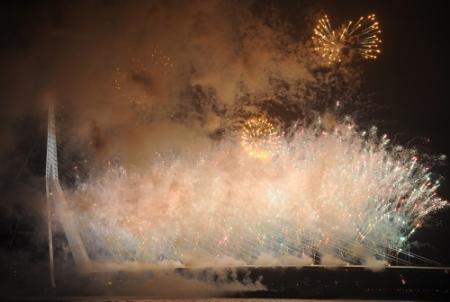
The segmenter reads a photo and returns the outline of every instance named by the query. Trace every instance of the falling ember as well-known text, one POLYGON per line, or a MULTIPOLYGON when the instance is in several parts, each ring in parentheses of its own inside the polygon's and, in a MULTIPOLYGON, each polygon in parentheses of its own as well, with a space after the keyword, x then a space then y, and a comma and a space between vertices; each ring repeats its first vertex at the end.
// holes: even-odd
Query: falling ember
POLYGON ((157 89, 148 89, 148 87, 155 87, 163 84, 161 81, 170 75, 174 67, 173 59, 157 48, 153 48, 150 52, 141 57, 132 58, 121 67, 115 66, 113 74, 112 85, 118 95, 128 102, 134 108, 144 111, 151 100, 161 96, 161 92, 157 89))
POLYGON ((241 145, 246 152, 252 157, 260 159, 270 159, 276 153, 280 143, 280 135, 279 131, 271 121, 265 117, 255 117, 257 118, 252 118, 246 121, 243 126, 241 132, 241 145))
MULTIPOLYGON (((270 61, 239 77, 239 93, 232 96, 233 103, 224 103, 219 88, 230 73, 222 67, 209 70, 210 62, 201 50, 201 65, 186 63, 183 56, 191 56, 189 49, 166 52, 155 50, 122 62, 112 73, 114 93, 131 105, 133 119, 104 122, 105 136, 111 139, 111 164, 105 167, 101 163, 109 157, 93 150, 94 164, 93 172, 78 180, 67 191, 68 206, 59 206, 59 219, 70 243, 80 251, 83 244, 87 250, 81 255, 102 263, 168 265, 182 267, 224 265, 258 265, 268 256, 282 264, 293 265, 319 257, 325 263, 335 258, 341 263, 363 264, 369 259, 390 263, 408 263, 403 256, 420 257, 409 252, 409 239, 427 220, 430 214, 449 205, 437 195, 440 182, 433 179, 427 162, 414 150, 393 145, 386 136, 379 136, 376 131, 360 132, 354 123, 341 121, 326 109, 320 122, 314 123, 313 119, 336 93, 342 101, 341 84, 335 85, 326 68, 316 73, 316 65, 307 60, 291 67, 285 73, 284 67, 266 70, 266 66, 280 64, 278 52, 256 56, 246 64, 247 48, 239 57, 235 72, 240 75, 259 60, 270 61), (288 121, 272 119, 270 113, 282 117, 286 113, 294 118, 304 116, 305 120, 288 129, 288 121), (269 77, 254 87, 244 79, 263 71, 269 77), (290 72, 300 66, 305 68, 301 76, 290 72), (210 114, 220 119, 218 123, 208 123, 210 114), (173 133, 166 134, 162 131, 166 122, 173 133), (291 88, 291 76, 300 88, 291 88), (275 107, 265 105, 271 100, 278 102, 275 107), (280 80, 272 81, 271 76, 279 73, 280 80), (203 80, 209 76, 216 79, 212 82, 203 80), (190 111, 194 117, 183 115, 190 111), (184 130, 177 131, 181 123, 184 130)), ((348 61, 355 58, 375 59, 380 52, 380 28, 373 14, 333 30, 327 15, 320 19, 313 34, 315 49, 329 64, 348 61)), ((48 158, 55 162, 48 171, 58 170, 54 125, 49 131, 52 142, 48 158)), ((66 200, 53 171, 48 183, 54 186, 59 200, 66 200)), ((201 43, 210 38, 202 36, 186 45, 201 43)), ((121 117, 122 111, 114 108, 114 117, 121 117)), ((209 50, 212 44, 208 43, 199 48, 209 50)), ((300 61, 303 51, 295 54, 300 61)))
POLYGON ((356 22, 350 21, 343 25, 337 29, 333 29, 327 15, 320 18, 314 30, 313 36, 314 48, 329 64, 341 62, 352 58, 355 54, 364 59, 376 59, 381 51, 380 50, 381 39, 380 36, 381 32, 378 21, 376 21, 375 15, 371 14, 366 17, 360 17, 356 22))

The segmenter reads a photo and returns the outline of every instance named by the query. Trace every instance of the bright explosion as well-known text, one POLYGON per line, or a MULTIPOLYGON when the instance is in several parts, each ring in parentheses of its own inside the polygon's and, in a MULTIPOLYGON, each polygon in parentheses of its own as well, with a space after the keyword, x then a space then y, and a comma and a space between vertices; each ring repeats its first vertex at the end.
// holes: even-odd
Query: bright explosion
MULTIPOLYGON (((371 259, 379 261, 394 261, 407 245, 407 240, 422 224, 428 214, 446 205, 436 194, 440 182, 432 180, 430 170, 419 161, 416 152, 392 145, 384 135, 380 140, 375 131, 360 134, 352 124, 338 124, 333 131, 327 132, 311 128, 299 128, 292 130, 289 138, 277 136, 277 152, 262 161, 259 151, 233 140, 212 144, 194 159, 176 155, 162 157, 141 173, 129 171, 119 166, 109 169, 104 175, 87 180, 70 197, 76 204, 75 211, 80 231, 90 254, 94 259, 121 262, 153 263, 158 265, 183 266, 274 264, 310 264, 317 255, 321 255, 323 263, 330 259, 344 263, 365 263, 371 259)), ((252 130, 255 122, 271 134, 269 122, 257 119, 248 121, 247 127, 252 130)), ((262 136, 262 142, 266 142, 267 136, 262 136)))
MULTIPOLYGON (((376 131, 362 132, 353 123, 335 121, 321 125, 293 126, 285 132, 278 122, 259 112, 251 112, 251 117, 241 123, 236 135, 229 135, 228 128, 220 139, 210 139, 204 148, 193 155, 176 152, 162 153, 148 165, 139 169, 126 168, 116 163, 104 171, 82 180, 68 195, 75 223, 90 258, 99 262, 149 264, 161 267, 193 267, 247 265, 304 265, 320 262, 324 264, 367 264, 376 260, 384 264, 403 261, 399 254, 418 257, 408 251, 408 240, 426 220, 429 214, 448 204, 436 195, 440 183, 432 175, 428 162, 421 159, 417 151, 396 146, 385 136, 379 136, 376 131)), ((313 33, 314 50, 329 64, 352 61, 356 58, 375 59, 380 52, 380 28, 373 14, 354 22, 349 22, 334 30, 327 16, 320 19, 313 33)), ((167 77, 176 71, 176 60, 154 49, 147 65, 138 59, 133 61, 131 75, 119 68, 115 70, 114 89, 139 111, 145 107, 145 97, 126 88, 129 77, 139 84, 155 82, 144 72, 162 67, 163 71, 155 79, 167 77)), ((274 61, 276 66, 282 61, 274 61)))

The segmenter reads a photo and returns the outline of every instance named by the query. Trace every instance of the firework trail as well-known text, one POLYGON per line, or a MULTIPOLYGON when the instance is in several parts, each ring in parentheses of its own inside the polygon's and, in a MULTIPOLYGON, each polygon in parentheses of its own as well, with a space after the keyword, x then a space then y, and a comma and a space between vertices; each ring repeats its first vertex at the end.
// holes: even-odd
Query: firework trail
MULTIPOLYGON (((258 106, 245 112, 243 103, 228 103, 228 100, 270 100, 285 108, 301 103, 302 113, 315 115, 317 110, 303 99, 322 102, 317 90, 324 91, 335 99, 343 85, 330 89, 328 69, 310 81, 317 56, 296 56, 287 60, 284 52, 278 54, 271 46, 253 61, 255 44, 250 43, 233 67, 231 86, 226 85, 230 73, 224 72, 229 65, 228 59, 209 70, 215 58, 206 61, 203 51, 196 59, 202 64, 186 64, 188 71, 177 68, 179 61, 158 50, 126 63, 114 73, 114 91, 132 105, 137 118, 145 112, 165 117, 167 112, 156 112, 171 107, 164 101, 175 95, 177 100, 169 103, 183 112, 168 110, 170 122, 205 127, 208 113, 217 113, 218 123, 210 122, 211 130, 223 130, 223 135, 212 137, 210 130, 199 150, 173 150, 164 144, 161 154, 156 151, 148 154, 150 164, 137 167, 114 164, 82 181, 68 196, 83 241, 91 258, 100 262, 185 266, 267 264, 267 259, 273 259, 271 265, 311 263, 313 258, 336 259, 343 263, 364 263, 372 259, 389 262, 397 261, 399 254, 406 253, 409 238, 426 220, 429 214, 448 204, 436 195, 440 183, 432 179, 427 163, 421 161, 415 152, 392 145, 386 137, 379 138, 376 132, 360 133, 353 124, 325 118, 321 127, 303 125, 283 134, 277 122, 262 114, 258 106), (234 136, 235 127, 223 126, 250 115, 254 117, 239 123, 238 134, 234 136), (243 63, 257 67, 243 79, 240 75, 243 63), (183 84, 175 90, 171 85, 180 74, 189 77, 181 79, 183 84), (191 120, 187 112, 199 113, 191 120), (228 108, 237 108, 235 117, 228 108), (252 83, 242 87, 234 83, 252 83), (247 79, 255 79, 262 75, 256 83, 247 79)), ((374 14, 334 30, 326 16, 320 19, 313 36, 316 51, 330 64, 347 61, 354 58, 373 59, 380 53, 380 30, 374 14)), ((158 143, 158 139, 150 139, 147 127, 141 127, 138 137, 150 144, 158 143)), ((145 115, 144 119, 161 132, 162 124, 145 115)), ((343 78, 353 72, 351 66, 343 66, 343 78)), ((209 51, 216 43, 212 36, 207 37, 215 43, 203 45, 209 51)), ((181 139, 185 131, 166 137, 181 139)), ((220 43, 218 55, 223 49, 220 43)), ((225 39, 224 46, 231 42, 225 39)))
MULTIPOLYGON (((294 130, 290 141, 280 138, 278 152, 265 161, 248 155, 248 146, 238 141, 228 140, 211 146, 199 154, 195 161, 182 155, 163 157, 141 173, 129 171, 120 167, 111 168, 101 177, 93 178, 82 185, 69 197, 74 203, 80 229, 90 254, 94 259, 104 261, 150 263, 157 265, 190 266, 261 264, 268 255, 280 263, 295 265, 320 254, 325 258, 339 259, 344 263, 362 263, 374 257, 381 261, 392 261, 407 247, 408 239, 422 224, 428 215, 447 204, 435 195, 440 183, 431 179, 429 169, 419 161, 414 151, 392 146, 384 135, 380 140, 374 132, 368 134, 357 132, 352 124, 338 124, 334 130, 328 133, 308 128, 294 130)), ((269 126, 260 118, 257 125, 269 126)))
POLYGON ((315 47, 314 49, 330 64, 340 62, 351 59, 355 54, 364 59, 376 59, 381 51, 380 50, 381 39, 380 36, 381 32, 378 21, 376 21, 375 15, 371 14, 366 17, 360 17, 356 22, 350 21, 343 25, 337 29, 333 29, 327 15, 320 18, 316 26, 312 37, 315 47))

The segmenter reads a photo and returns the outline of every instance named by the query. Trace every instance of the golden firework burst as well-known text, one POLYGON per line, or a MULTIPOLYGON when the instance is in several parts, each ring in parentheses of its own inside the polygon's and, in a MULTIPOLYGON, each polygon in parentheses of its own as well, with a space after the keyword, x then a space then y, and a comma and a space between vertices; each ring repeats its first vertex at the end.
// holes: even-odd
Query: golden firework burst
POLYGON ((356 22, 350 21, 343 25, 337 29, 333 29, 327 14, 320 18, 314 30, 313 37, 314 49, 330 64, 341 62, 346 59, 352 59, 356 55, 364 59, 376 59, 381 51, 380 49, 381 41, 380 36, 381 32, 378 21, 376 21, 375 14, 371 14, 366 17, 360 17, 356 22))
POLYGON ((246 152, 252 157, 259 159, 270 159, 276 154, 280 146, 280 132, 277 126, 266 117, 254 117, 246 121, 243 125, 241 132, 241 145, 246 152))

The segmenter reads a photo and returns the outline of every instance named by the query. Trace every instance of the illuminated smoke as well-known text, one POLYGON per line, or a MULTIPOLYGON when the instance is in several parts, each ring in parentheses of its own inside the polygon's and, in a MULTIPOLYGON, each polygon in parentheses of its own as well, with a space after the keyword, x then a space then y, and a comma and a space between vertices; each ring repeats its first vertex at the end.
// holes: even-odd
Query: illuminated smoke
MULTIPOLYGON (((425 165, 409 150, 400 150, 374 135, 362 137, 351 125, 343 125, 329 115, 326 106, 329 102, 344 104, 350 101, 358 87, 358 73, 348 65, 329 73, 305 43, 295 39, 288 33, 289 26, 270 26, 252 13, 248 5, 228 1, 150 2, 133 2, 122 5, 83 3, 78 10, 68 9, 62 19, 74 22, 66 34, 51 34, 40 39, 40 54, 59 53, 57 60, 48 55, 54 80, 44 84, 57 88, 57 97, 69 112, 63 136, 85 154, 89 161, 89 178, 80 177, 81 184, 73 185, 68 197, 82 237, 92 258, 111 263, 135 262, 159 265, 196 266, 238 264, 292 264, 307 263, 319 253, 328 262, 368 263, 374 260, 391 260, 407 246, 409 236, 421 225, 427 214, 443 206, 444 202, 434 195, 439 185, 432 181, 425 165), (280 108, 307 125, 325 111, 322 127, 327 133, 306 126, 284 136, 270 120, 263 130, 252 132, 261 122, 241 121, 248 116, 258 117, 262 111, 271 112, 270 108, 280 108), (236 122, 243 127, 237 138, 230 135, 236 122), (111 158, 115 159, 106 171, 98 167, 111 158)), ((320 48, 321 44, 339 38, 328 25, 318 28, 314 38, 318 52, 331 62, 347 60, 347 53, 369 58, 379 52, 379 26, 371 17, 343 27, 341 44, 329 58, 328 48, 320 48), (367 29, 375 31, 376 39, 367 34, 367 29)), ((64 159, 61 151, 61 163, 73 164, 64 159)))
POLYGON ((303 263, 321 253, 324 259, 338 259, 342 262, 365 263, 374 259, 392 261, 407 247, 408 238, 422 225, 428 214, 444 206, 446 202, 435 195, 440 183, 431 179, 429 168, 419 160, 416 152, 391 145, 385 135, 379 140, 375 131, 360 134, 352 124, 337 124, 333 131, 324 132, 311 128, 300 128, 293 130, 291 139, 280 139, 279 153, 264 161, 251 157, 238 141, 224 139, 221 143, 212 143, 193 159, 182 154, 162 156, 140 172, 113 165, 103 175, 86 181, 70 196, 83 238, 92 257, 102 261, 150 263, 156 265, 191 266, 259 264, 265 259, 279 259, 281 264, 303 263))
POLYGON ((153 110, 151 104, 159 97, 163 96, 163 90, 167 89, 167 82, 169 77, 173 75, 174 64, 172 59, 157 48, 151 48, 148 54, 132 58, 126 62, 126 68, 116 67, 113 71, 113 75, 112 83, 114 88, 117 92, 118 96, 124 99, 128 102, 131 109, 136 112, 145 112, 153 110))

